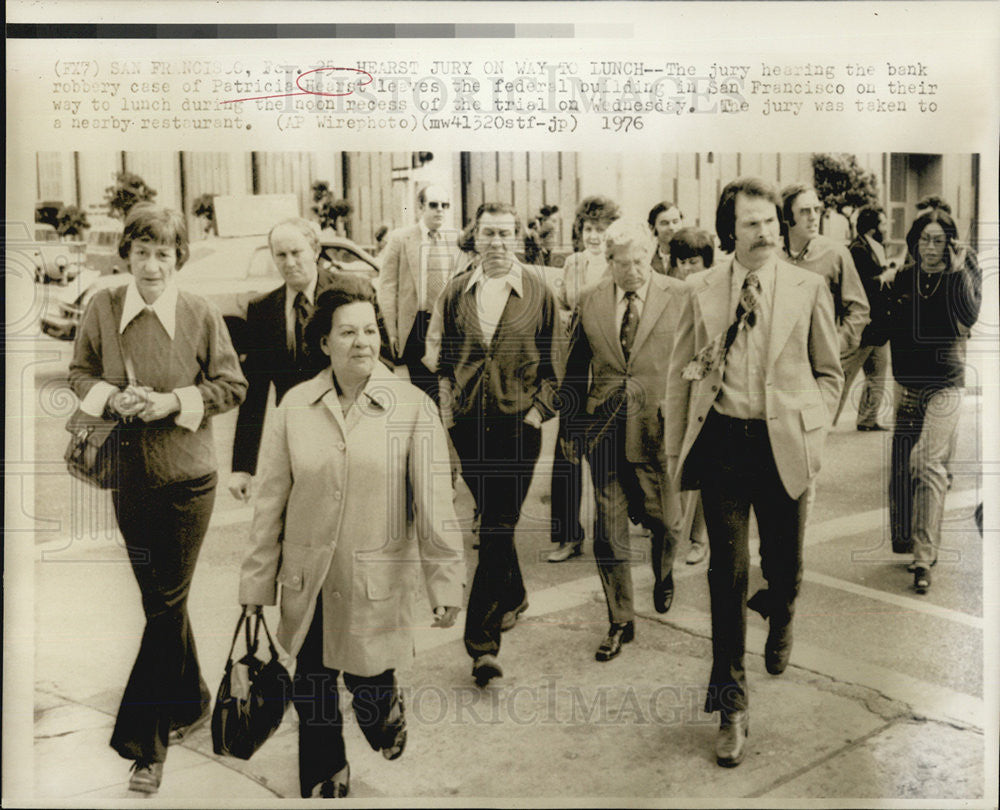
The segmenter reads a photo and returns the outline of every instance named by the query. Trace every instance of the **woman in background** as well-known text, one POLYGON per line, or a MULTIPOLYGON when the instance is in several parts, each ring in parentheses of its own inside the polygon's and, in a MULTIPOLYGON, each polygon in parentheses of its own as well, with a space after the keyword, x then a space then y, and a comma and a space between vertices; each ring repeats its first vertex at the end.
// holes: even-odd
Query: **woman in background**
POLYGON ((947 465, 953 450, 965 386, 965 345, 971 326, 977 321, 981 305, 981 271, 973 254, 958 241, 957 227, 947 204, 934 198, 914 222, 906 236, 910 262, 896 276, 893 287, 893 308, 889 331, 893 374, 899 386, 892 452, 889 499, 892 544, 895 553, 913 552, 914 587, 917 593, 926 593, 931 583, 930 569, 937 561, 945 496, 949 485, 947 465))

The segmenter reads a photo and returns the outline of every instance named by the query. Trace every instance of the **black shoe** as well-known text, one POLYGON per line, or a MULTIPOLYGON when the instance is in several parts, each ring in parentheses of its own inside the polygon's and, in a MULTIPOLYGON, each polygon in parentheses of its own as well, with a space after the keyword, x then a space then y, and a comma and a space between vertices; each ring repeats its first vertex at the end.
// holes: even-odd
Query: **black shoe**
POLYGON ((917 594, 926 594, 930 587, 931 581, 930 569, 924 566, 920 566, 915 569, 914 576, 914 587, 917 594))
POLYGON ((723 767, 735 767, 741 763, 746 753, 746 741, 748 734, 748 713, 744 710, 727 714, 723 712, 716 745, 717 764, 723 767))
POLYGON ((514 609, 505 613, 502 619, 501 626, 501 632, 505 632, 513 628, 516 624, 520 615, 527 610, 529 606, 526 596, 521 604, 514 609))
POLYGON ((655 610, 661 614, 668 612, 672 604, 674 593, 674 585, 672 572, 668 572, 662 581, 654 585, 653 594, 653 602, 655 610))
POLYGON ((503 677, 503 671, 496 657, 490 654, 485 654, 475 659, 472 672, 475 681, 478 686, 483 687, 487 685, 489 681, 496 677, 503 677))
POLYGON ((781 675, 788 666, 792 644, 792 637, 791 620, 783 624, 779 624, 772 618, 765 646, 765 665, 767 672, 773 675, 781 675))
POLYGON ((172 729, 169 733, 168 738, 168 745, 176 745, 181 743, 195 731, 205 725, 211 716, 211 710, 210 706, 206 706, 202 715, 188 725, 172 729))
POLYGON ((321 782, 313 788, 311 798, 346 798, 349 794, 350 767, 348 763, 332 777, 321 782))
MULTIPOLYGON (((915 573, 919 565, 915 560, 907 565, 907 571, 910 573, 915 573)), ((930 563, 930 567, 935 566, 937 562, 936 558, 930 563)))
POLYGON ((602 642, 595 654, 596 661, 608 661, 617 656, 620 652, 623 644, 633 641, 634 637, 634 621, 619 623, 611 623, 608 635, 602 642))
POLYGON ((912 554, 914 547, 912 539, 907 540, 899 538, 892 538, 891 544, 893 553, 900 554, 912 554))
POLYGON ((157 792, 162 780, 163 762, 143 762, 136 760, 131 767, 132 772, 129 781, 129 791, 152 794, 157 792))

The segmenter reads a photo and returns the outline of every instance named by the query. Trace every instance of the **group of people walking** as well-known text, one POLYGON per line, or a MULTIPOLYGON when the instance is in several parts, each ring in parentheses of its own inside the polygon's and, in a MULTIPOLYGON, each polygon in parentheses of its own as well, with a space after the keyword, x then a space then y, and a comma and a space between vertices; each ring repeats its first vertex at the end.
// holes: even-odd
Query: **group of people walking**
POLYGON ((133 276, 128 285, 96 294, 80 325, 69 377, 85 411, 128 423, 114 507, 140 590, 147 625, 112 735, 112 746, 133 764, 130 789, 151 793, 159 788, 167 749, 206 721, 211 697, 200 673, 186 601, 217 485, 210 417, 240 405, 229 490, 255 506, 238 598, 248 614, 280 602, 279 643, 296 662, 291 698, 299 715, 299 777, 302 797, 346 797, 350 782, 337 683, 342 675, 367 742, 390 760, 406 746, 405 709, 394 671, 413 654, 414 596, 422 579, 437 627, 451 627, 465 606, 465 647, 480 687, 503 675, 500 637, 529 605, 513 537, 541 450, 541 425, 559 420, 552 479, 552 562, 578 557, 589 529, 607 606, 608 631, 595 650, 597 661, 613 660, 636 635, 632 574, 634 522, 649 535, 654 609, 666 614, 674 598, 674 558, 690 536, 692 565, 708 554, 713 656, 704 709, 721 714, 715 753, 720 766, 737 766, 745 755, 750 709, 744 661, 747 604, 768 619, 765 668, 778 676, 789 664, 795 603, 802 577, 803 541, 825 440, 858 370, 867 374, 857 428, 877 429, 889 358, 899 386, 890 492, 894 551, 913 553, 914 587, 926 593, 936 556, 962 388, 964 339, 978 315, 982 279, 973 255, 962 247, 947 205, 932 199, 907 233, 908 263, 894 278, 887 272, 878 211, 862 211, 850 250, 817 234, 821 207, 812 187, 791 186, 782 195, 760 178, 739 178, 722 189, 714 234, 686 226, 676 204, 659 203, 645 222, 622 219, 614 200, 589 196, 578 206, 573 231, 576 248, 554 289, 539 269, 518 259, 521 219, 506 202, 483 203, 458 244, 444 237, 448 191, 433 185, 419 191, 416 224, 388 234, 377 293, 369 281, 321 265, 318 228, 302 218, 275 224, 267 240, 284 285, 250 303, 242 368, 218 311, 173 283, 189 252, 182 216, 154 205, 137 205, 126 219, 120 250, 133 276), (467 597, 463 541, 453 502, 459 474, 472 494, 478 561, 467 597), (766 588, 747 600, 750 508, 756 514, 766 588), (587 469, 595 501, 594 527, 582 525, 580 507, 587 469), (266 408, 272 384, 277 407, 266 408))

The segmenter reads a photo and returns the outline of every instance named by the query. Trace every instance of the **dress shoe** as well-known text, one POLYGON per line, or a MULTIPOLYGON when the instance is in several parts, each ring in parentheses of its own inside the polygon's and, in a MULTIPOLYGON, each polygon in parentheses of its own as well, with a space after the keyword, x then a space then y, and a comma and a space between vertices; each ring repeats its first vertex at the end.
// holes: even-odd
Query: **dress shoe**
POLYGON ((529 605, 526 597, 519 606, 512 610, 505 613, 502 619, 501 626, 501 632, 505 632, 513 628, 516 624, 520 615, 528 609, 529 605))
POLYGON ((169 733, 168 738, 168 745, 176 745, 181 743, 195 731, 205 725, 211 716, 211 710, 210 706, 206 706, 204 712, 194 721, 188 725, 172 729, 169 733))
POLYGON ((748 734, 748 713, 744 711, 736 711, 728 714, 723 713, 716 744, 717 764, 723 767, 735 767, 741 763, 746 753, 746 741, 748 734))
POLYGON ((708 544, 704 542, 693 542, 685 560, 687 565, 694 565, 698 564, 704 560, 708 553, 708 544))
POLYGON ((407 732, 402 693, 396 688, 394 698, 385 722, 386 745, 381 748, 381 752, 384 758, 391 761, 400 757, 405 749, 407 738, 407 732))
MULTIPOLYGON (((910 573, 915 573, 919 565, 915 560, 907 565, 907 571, 910 573)), ((935 566, 937 562, 936 558, 930 563, 930 567, 935 566)))
POLYGON ((914 572, 914 587, 917 594, 926 594, 930 587, 931 581, 930 568, 923 566, 917 566, 914 572))
POLYGON ((858 431, 885 431, 888 429, 877 424, 858 424, 856 427, 858 431))
POLYGON ((561 542, 558 547, 547 556, 547 561, 554 563, 562 562, 581 555, 582 553, 582 542, 561 542))
POLYGON ((765 665, 767 672, 773 675, 781 675, 788 666, 792 644, 792 637, 791 620, 780 625, 772 618, 765 646, 765 665))
POLYGON ((472 673, 477 685, 483 687, 487 685, 489 681, 496 677, 503 677, 503 671, 495 655, 485 654, 475 659, 472 673))
POLYGON ((611 623, 608 635, 602 642, 595 654, 596 661, 608 661, 617 656, 620 652, 623 644, 631 642, 634 638, 634 621, 619 623, 611 623))
POLYGON ((348 764, 333 776, 321 782, 313 788, 311 798, 346 798, 349 794, 350 768, 348 764))
POLYGON ((653 594, 653 602, 655 610, 661 614, 666 613, 671 607, 674 595, 674 585, 672 572, 668 572, 662 581, 654 585, 653 594))
POLYGON ((912 554, 914 548, 912 539, 894 538, 891 541, 892 549, 893 553, 900 554, 912 554))
POLYGON ((128 789, 131 791, 149 794, 153 794, 157 792, 162 780, 163 768, 163 762, 144 762, 136 760, 133 764, 128 789))

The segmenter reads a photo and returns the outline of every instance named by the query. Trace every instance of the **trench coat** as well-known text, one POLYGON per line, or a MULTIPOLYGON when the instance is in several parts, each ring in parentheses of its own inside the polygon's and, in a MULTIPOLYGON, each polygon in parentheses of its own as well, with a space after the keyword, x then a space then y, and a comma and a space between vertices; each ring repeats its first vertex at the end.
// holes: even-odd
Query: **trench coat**
POLYGON ((329 368, 291 389, 265 422, 249 551, 242 565, 239 595, 241 604, 274 605, 281 585, 278 641, 292 657, 298 654, 311 623, 319 594, 323 595, 323 660, 326 667, 370 677, 406 663, 413 656, 414 603, 421 576, 425 582, 432 606, 462 606, 465 576, 462 537, 454 512, 447 440, 434 404, 422 391, 376 363, 367 385, 344 417, 329 368))

